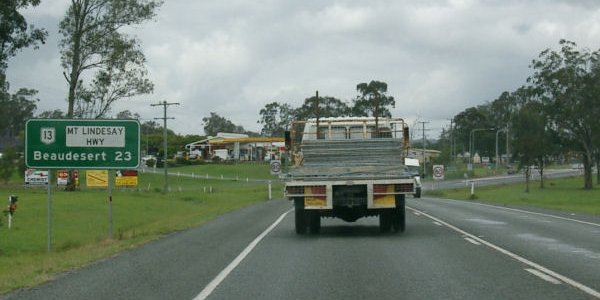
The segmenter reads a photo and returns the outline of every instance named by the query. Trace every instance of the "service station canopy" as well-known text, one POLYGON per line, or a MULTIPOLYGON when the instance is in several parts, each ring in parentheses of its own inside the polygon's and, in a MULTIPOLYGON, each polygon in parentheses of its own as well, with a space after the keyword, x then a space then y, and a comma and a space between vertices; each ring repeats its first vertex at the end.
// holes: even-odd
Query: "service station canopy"
POLYGON ((30 168, 48 169, 59 168, 106 169, 124 169, 137 168, 140 160, 140 126, 138 121, 134 120, 72 120, 32 119, 27 121, 25 133, 25 163, 30 168))

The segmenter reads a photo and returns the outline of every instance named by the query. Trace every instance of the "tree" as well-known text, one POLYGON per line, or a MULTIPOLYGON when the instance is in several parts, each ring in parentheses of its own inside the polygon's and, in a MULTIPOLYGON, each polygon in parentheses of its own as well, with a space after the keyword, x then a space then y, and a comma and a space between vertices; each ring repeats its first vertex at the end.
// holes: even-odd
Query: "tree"
POLYGON ((17 159, 17 154, 13 148, 5 148, 2 156, 0 159, 0 179, 6 183, 8 182, 14 171, 16 166, 14 161, 17 159))
POLYGON ((592 52, 586 49, 579 50, 574 42, 562 40, 558 43, 562 46, 559 51, 548 49, 541 52, 538 59, 534 59, 531 66, 535 73, 528 79, 536 89, 545 106, 549 108, 548 115, 551 125, 558 133, 564 144, 568 145, 573 150, 581 152, 583 156, 584 176, 584 189, 592 189, 592 173, 593 155, 595 148, 594 128, 597 128, 600 99, 597 95, 600 90, 600 77, 597 70, 600 66, 600 50, 592 52))
POLYGON ((149 121, 143 122, 140 129, 143 134, 162 134, 163 132, 162 127, 155 121, 151 120, 149 121))
POLYGON ((386 96, 387 89, 387 85, 385 82, 375 81, 370 81, 372 82, 358 84, 356 88, 361 94, 354 100, 353 115, 358 116, 369 116, 369 114, 375 117, 375 134, 379 136, 379 129, 378 118, 383 116, 386 117, 391 117, 391 113, 389 110, 388 106, 395 107, 395 99, 391 96, 386 96))
POLYGON ((145 57, 141 50, 137 39, 129 36, 120 31, 126 26, 137 25, 149 20, 155 16, 155 12, 163 2, 156 0, 71 0, 71 4, 59 25, 62 36, 60 43, 62 65, 65 70, 64 76, 68 84, 68 107, 67 118, 79 117, 98 118, 105 116, 110 110, 111 105, 118 100, 152 92, 153 84, 146 78, 147 72, 144 65, 145 57), (85 71, 95 71, 92 81, 86 85, 83 80, 85 71))
POLYGON ((13 57, 22 49, 32 46, 37 49, 39 44, 44 43, 48 33, 43 29, 36 29, 33 25, 29 25, 24 17, 19 11, 29 6, 37 6, 41 2, 38 0, 11 0, 9 1, 0 1, 0 108, 0 136, 10 142, 5 143, 16 147, 16 137, 23 128, 26 120, 32 116, 33 112, 36 108, 35 102, 39 101, 33 98, 37 91, 30 89, 20 89, 14 94, 9 93, 9 84, 6 80, 6 71, 9 59, 13 57))
MULTIPOLYGON (((350 107, 344 102, 336 98, 328 96, 319 97, 319 117, 339 117, 348 116, 352 114, 350 107)), ((316 109, 315 105, 316 101, 316 96, 305 99, 305 100, 302 106, 294 110, 294 115, 295 119, 304 120, 312 117, 316 117, 316 109)))
POLYGON ((142 117, 137 113, 133 113, 127 109, 116 114, 115 119, 125 119, 138 120, 142 117))
POLYGON ((202 121, 204 125, 204 134, 212 136, 216 136, 218 132, 239 133, 245 133, 243 127, 237 126, 229 120, 211 111, 210 117, 203 117, 202 121))
POLYGON ((64 119, 66 118, 66 114, 61 110, 60 109, 57 109, 53 110, 43 111, 42 113, 38 114, 38 118, 53 119, 64 119))
MULTIPOLYGON (((427 140, 426 143, 430 149, 439 150, 441 154, 436 158, 434 158, 434 164, 438 164, 449 165, 452 163, 451 148, 451 132, 443 127, 439 138, 437 141, 433 141, 427 140)), ((422 148, 423 145, 417 146, 416 142, 413 146, 415 148, 422 148)))
POLYGON ((5 0, 0 2, 0 91, 5 93, 8 89, 5 73, 8 63, 9 58, 13 57, 22 49, 32 46, 37 49, 39 43, 44 43, 48 34, 46 30, 36 28, 32 25, 29 26, 24 16, 19 13, 19 10, 31 6, 38 6, 41 0, 5 0))
POLYGON ((294 115, 293 110, 289 104, 280 104, 277 102, 273 102, 266 104, 264 108, 259 111, 261 119, 256 122, 263 125, 261 132, 262 136, 283 136, 285 131, 288 129, 289 125, 293 119, 294 115))
POLYGON ((378 81, 370 81, 372 82, 358 84, 356 88, 360 94, 353 102, 352 112, 354 116, 373 116, 382 117, 380 116, 390 117, 391 113, 389 107, 395 107, 395 99, 391 96, 386 96, 387 90, 387 83, 378 81))
POLYGON ((0 134, 3 132, 10 138, 17 136, 20 132, 24 130, 25 121, 33 117, 33 114, 37 107, 36 103, 40 100, 33 97, 37 94, 37 91, 32 89, 24 89, 22 88, 13 95, 7 95, 7 97, 0 97, 0 107, 3 107, 0 111, 0 134))
MULTIPOLYGON (((489 104, 468 108, 455 116, 454 115, 455 128, 454 126, 455 141, 457 146, 460 146, 461 149, 456 151, 466 152, 470 151, 471 133, 474 129, 490 129, 495 128, 493 121, 490 114, 489 104)), ((479 133, 477 137, 476 149, 473 149, 473 153, 477 149, 483 150, 480 154, 490 155, 490 149, 494 149, 495 145, 495 137, 490 134, 483 134, 479 133)))
MULTIPOLYGON (((488 106, 490 124, 498 130, 503 129, 507 130, 506 138, 504 135, 498 135, 499 141, 499 145, 507 141, 504 139, 510 139, 508 134, 513 131, 512 127, 512 123, 516 115, 524 104, 529 102, 535 95, 534 89, 530 86, 523 86, 512 92, 503 92, 498 98, 491 102, 488 106)), ((506 149, 507 157, 510 153, 510 150, 506 149)))
POLYGON ((525 104, 516 114, 512 123, 514 137, 513 152, 513 156, 519 160, 519 169, 525 169, 526 185, 526 192, 529 192, 529 179, 532 165, 536 165, 541 176, 540 187, 544 189, 544 169, 549 155, 553 152, 554 144, 552 131, 550 130, 544 107, 541 102, 532 101, 525 104))

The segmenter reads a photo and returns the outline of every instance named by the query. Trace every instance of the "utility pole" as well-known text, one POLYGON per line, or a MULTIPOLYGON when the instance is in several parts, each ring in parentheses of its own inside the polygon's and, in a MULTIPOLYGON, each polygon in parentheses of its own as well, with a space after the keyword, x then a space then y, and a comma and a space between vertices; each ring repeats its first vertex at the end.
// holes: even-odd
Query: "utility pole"
POLYGON ((153 118, 156 119, 162 119, 163 121, 163 137, 164 153, 163 157, 164 179, 164 188, 163 193, 167 193, 168 189, 168 177, 167 170, 168 166, 167 159, 167 119, 175 119, 173 118, 167 118, 167 107, 171 105, 179 105, 179 103, 168 103, 167 101, 163 101, 156 104, 151 104, 151 106, 163 106, 163 109, 164 113, 162 118, 153 118))
POLYGON ((316 123, 316 135, 315 139, 319 139, 319 135, 320 119, 320 111, 319 98, 319 94, 317 90, 316 92, 315 101, 315 105, 316 123))
POLYGON ((451 162, 454 163, 455 161, 454 157, 455 153, 454 144, 453 121, 454 121, 452 117, 450 120, 450 150, 451 162))
POLYGON ((423 169, 423 177, 425 177, 426 173, 426 160, 425 153, 426 147, 425 124, 427 124, 430 122, 426 121, 420 121, 419 123, 423 124, 422 125, 422 151, 423 169))
POLYGON ((509 165, 510 152, 509 149, 509 132, 510 128, 509 124, 507 124, 506 129, 506 165, 509 165))

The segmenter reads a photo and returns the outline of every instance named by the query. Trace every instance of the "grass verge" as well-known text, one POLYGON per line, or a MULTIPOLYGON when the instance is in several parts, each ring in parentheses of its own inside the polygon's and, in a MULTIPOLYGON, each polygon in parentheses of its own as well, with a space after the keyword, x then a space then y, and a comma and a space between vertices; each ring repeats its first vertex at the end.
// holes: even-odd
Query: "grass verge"
POLYGON ((580 212, 600 215, 600 187, 596 186, 591 190, 584 190, 582 187, 582 181, 581 177, 569 177, 571 178, 553 179, 547 179, 544 189, 539 187, 539 181, 532 181, 530 184, 530 191, 526 194, 524 183, 485 187, 476 187, 474 197, 471 197, 470 191, 470 187, 458 189, 446 190, 428 191, 426 195, 437 197, 461 200, 476 200, 482 202, 487 202, 506 205, 530 206, 572 212, 580 212))
MULTIPOLYGON (((254 182, 215 180, 204 180, 200 178, 170 177, 171 193, 162 194, 163 178, 161 174, 139 173, 139 189, 114 189, 112 198, 113 224, 112 240, 108 238, 108 194, 106 189, 85 189, 74 192, 67 192, 52 187, 52 251, 47 253, 47 188, 26 188, 17 182, 0 187, 0 197, 15 194, 19 197, 18 207, 13 219, 13 227, 8 230, 6 216, 0 216, 0 295, 15 289, 31 287, 52 279, 56 274, 86 265, 90 263, 159 238, 169 233, 197 226, 227 212, 268 199, 268 188, 266 184, 254 182)), ((226 174, 235 173, 255 179, 259 175, 266 179, 274 179, 268 177, 268 165, 248 165, 243 167, 235 166, 235 170, 228 170, 229 166, 221 166, 219 170, 226 174)), ((283 198, 282 185, 275 180, 272 189, 274 198, 283 198)))

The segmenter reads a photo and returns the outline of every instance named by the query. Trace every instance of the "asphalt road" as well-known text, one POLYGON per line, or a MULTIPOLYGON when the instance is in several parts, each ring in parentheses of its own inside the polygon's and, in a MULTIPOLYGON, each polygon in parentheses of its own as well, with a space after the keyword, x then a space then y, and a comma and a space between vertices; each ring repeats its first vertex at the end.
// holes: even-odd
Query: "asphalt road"
POLYGON ((600 217, 564 214, 548 211, 528 212, 467 202, 424 198, 410 199, 407 204, 407 231, 401 234, 380 234, 377 218, 362 219, 353 224, 334 219, 324 219, 321 234, 300 236, 294 234, 292 204, 286 201, 270 201, 228 214, 199 228, 170 235, 166 238, 84 268, 63 275, 51 282, 34 289, 15 292, 5 296, 12 299, 193 299, 199 295, 208 299, 518 299, 595 299, 600 297, 600 217))
MULTIPOLYGON (((429 179, 423 182, 423 190, 447 189, 471 187, 472 183, 475 187, 514 183, 525 182, 524 174, 518 172, 517 174, 507 175, 506 174, 495 176, 480 178, 453 180, 449 180, 437 181, 429 179)), ((573 176, 581 176, 584 172, 580 169, 551 169, 544 171, 544 178, 548 179, 573 176)), ((538 170, 532 170, 530 180, 539 180, 540 176, 538 170)))

